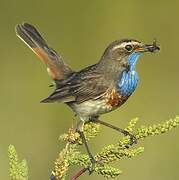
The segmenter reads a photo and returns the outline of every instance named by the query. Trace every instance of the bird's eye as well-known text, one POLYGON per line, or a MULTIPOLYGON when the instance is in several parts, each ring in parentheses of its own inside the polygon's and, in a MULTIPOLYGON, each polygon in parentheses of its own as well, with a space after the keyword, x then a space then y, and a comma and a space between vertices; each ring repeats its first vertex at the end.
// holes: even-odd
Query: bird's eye
POLYGON ((131 52, 133 48, 132 45, 126 45, 125 48, 128 52, 131 52))

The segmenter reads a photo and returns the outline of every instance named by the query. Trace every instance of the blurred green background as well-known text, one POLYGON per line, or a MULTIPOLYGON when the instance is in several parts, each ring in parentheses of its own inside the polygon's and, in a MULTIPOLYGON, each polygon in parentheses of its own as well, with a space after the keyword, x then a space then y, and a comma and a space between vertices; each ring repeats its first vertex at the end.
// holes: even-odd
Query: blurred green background
MULTIPOLYGON (((139 124, 149 124, 157 123, 179 114, 178 104, 179 100, 179 49, 179 25, 178 21, 179 15, 179 1, 173 0, 168 1, 156 0, 145 1, 141 0, 130 0, 126 1, 114 0, 98 0, 94 1, 80 0, 71 1, 69 0, 40 1, 34 0, 29 1, 21 0, 11 0, 1 1, 0 12, 0 20, 1 24, 0 31, 0 81, 1 85, 0 92, 1 96, 0 107, 0 179, 9 179, 8 172, 8 164, 7 149, 9 144, 14 144, 21 158, 26 158, 28 162, 30 173, 30 180, 48 179, 53 166, 53 162, 59 151, 64 146, 58 140, 59 135, 67 131, 69 127, 76 123, 73 119, 73 114, 69 108, 62 104, 40 104, 39 101, 48 96, 53 90, 47 86, 52 84, 44 66, 38 59, 16 36, 14 31, 14 27, 17 23, 26 22, 34 24, 40 31, 51 46, 58 51, 65 60, 69 64, 76 70, 98 61, 106 46, 113 40, 123 38, 135 38, 147 43, 153 41, 153 38, 157 38, 162 50, 158 53, 154 54, 145 54, 138 62, 138 70, 140 77, 140 83, 138 89, 130 99, 118 110, 109 114, 104 115, 103 119, 120 127, 124 127, 131 118, 138 116, 141 120, 139 124)), ((126 180, 133 179, 144 180, 156 179, 158 180, 179 179, 178 167, 179 165, 179 146, 178 142, 179 134, 179 129, 176 129, 171 132, 162 136, 147 139, 139 145, 145 146, 145 153, 131 160, 123 160, 118 166, 123 170, 124 174, 117 179, 126 180)), ((105 145, 117 141, 119 135, 115 132, 103 127, 99 136, 90 142, 93 153, 97 152, 105 145)), ((104 178, 94 174, 89 177, 87 174, 79 178, 87 180, 93 178, 99 180, 104 178)))

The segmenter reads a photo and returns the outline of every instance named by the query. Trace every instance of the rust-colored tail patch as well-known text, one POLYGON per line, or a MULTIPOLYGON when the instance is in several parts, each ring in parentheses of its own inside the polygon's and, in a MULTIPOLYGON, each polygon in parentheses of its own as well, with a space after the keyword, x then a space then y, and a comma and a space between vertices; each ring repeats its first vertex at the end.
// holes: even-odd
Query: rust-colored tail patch
POLYGON ((30 24, 26 23, 22 23, 24 24, 18 24, 16 27, 16 33, 19 38, 26 44, 30 47, 30 48, 42 61, 47 67, 47 70, 49 74, 53 80, 58 80, 63 79, 69 74, 73 71, 72 70, 69 66, 65 64, 61 57, 51 48, 48 46, 46 42, 42 37, 35 27, 30 24))

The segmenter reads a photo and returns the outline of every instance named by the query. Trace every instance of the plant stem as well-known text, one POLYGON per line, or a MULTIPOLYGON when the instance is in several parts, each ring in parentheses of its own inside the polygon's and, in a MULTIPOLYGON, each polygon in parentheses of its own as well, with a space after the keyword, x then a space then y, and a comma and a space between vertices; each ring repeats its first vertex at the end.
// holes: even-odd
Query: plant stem
POLYGON ((79 171, 73 176, 72 176, 71 180, 76 180, 78 178, 87 171, 88 168, 84 168, 79 171))

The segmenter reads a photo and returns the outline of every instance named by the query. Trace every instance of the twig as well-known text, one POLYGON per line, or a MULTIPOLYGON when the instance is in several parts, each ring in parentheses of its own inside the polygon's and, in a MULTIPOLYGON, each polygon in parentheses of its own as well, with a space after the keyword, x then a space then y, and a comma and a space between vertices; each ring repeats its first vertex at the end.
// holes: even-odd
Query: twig
POLYGON ((72 176, 71 180, 75 180, 87 171, 88 168, 84 168, 79 171, 73 176, 72 176))

